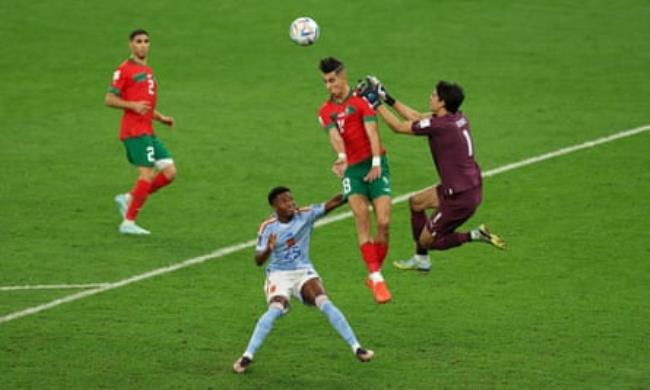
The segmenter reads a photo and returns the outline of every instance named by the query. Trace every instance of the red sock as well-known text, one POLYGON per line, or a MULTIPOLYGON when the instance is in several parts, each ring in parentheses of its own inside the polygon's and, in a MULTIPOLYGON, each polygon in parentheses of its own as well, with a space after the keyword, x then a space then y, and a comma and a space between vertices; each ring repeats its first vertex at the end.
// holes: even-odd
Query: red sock
POLYGON ((374 243, 377 258, 378 264, 378 268, 381 268, 388 251, 388 244, 386 243, 374 243))
POLYGON ((138 179, 131 193, 132 198, 127 211, 125 219, 129 220, 134 221, 136 218, 139 211, 145 202, 149 194, 151 182, 142 179, 138 179))
POLYGON ((377 257, 377 252, 375 247, 373 243, 369 241, 361 245, 360 248, 364 262, 365 262, 370 273, 378 271, 380 268, 380 264, 377 257))
POLYGON ((149 194, 152 194, 156 192, 156 191, 172 182, 172 180, 171 180, 164 175, 164 173, 160 172, 154 179, 151 183, 151 186, 149 190, 149 194))

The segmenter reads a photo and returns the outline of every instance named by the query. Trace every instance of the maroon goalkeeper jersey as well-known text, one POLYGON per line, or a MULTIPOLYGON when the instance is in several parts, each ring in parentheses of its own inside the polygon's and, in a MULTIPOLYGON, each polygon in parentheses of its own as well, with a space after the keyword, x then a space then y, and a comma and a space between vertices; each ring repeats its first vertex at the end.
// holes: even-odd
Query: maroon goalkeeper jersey
POLYGON ((414 134, 427 136, 433 160, 441 180, 442 190, 445 195, 452 195, 477 186, 481 184, 481 171, 474 158, 474 152, 469 122, 465 115, 461 112, 438 117, 434 116, 413 122, 411 127, 414 134))

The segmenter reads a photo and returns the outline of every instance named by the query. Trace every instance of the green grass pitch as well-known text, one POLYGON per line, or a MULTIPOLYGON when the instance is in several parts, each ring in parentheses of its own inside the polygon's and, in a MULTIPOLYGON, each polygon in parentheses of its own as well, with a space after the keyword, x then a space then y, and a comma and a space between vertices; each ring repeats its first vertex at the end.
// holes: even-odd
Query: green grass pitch
MULTIPOLYGON (((2 138, 0 150, 0 286, 115 282, 254 238, 259 222, 270 213, 265 198, 268 188, 281 184, 290 186, 300 204, 323 201, 340 189, 329 169, 334 156, 315 116, 326 95, 317 67, 318 59, 333 54, 346 62, 352 82, 370 72, 378 75, 398 98, 424 111, 435 80, 452 78, 464 86, 467 97, 463 108, 472 122, 477 158, 485 170, 649 123, 650 3, 642 0, 531 1, 277 1, 124 2, 40 1, 0 3, 0 32, 5 49, 0 61, 2 138), (154 235, 144 238, 122 237, 117 233, 118 217, 111 197, 130 188, 134 178, 117 137, 120 112, 102 106, 113 69, 127 56, 127 33, 140 26, 152 33, 151 64, 160 83, 158 109, 176 118, 178 128, 157 130, 174 155, 180 173, 176 183, 150 199, 139 219, 154 235), (305 14, 320 23, 321 37, 313 47, 297 47, 287 37, 289 22, 305 14)), ((650 388, 650 154, 650 132, 646 132, 485 179, 484 203, 467 226, 485 222, 506 239, 510 248, 503 253, 477 244, 431 254, 435 265, 429 275, 402 273, 387 264, 385 271, 395 301, 378 307, 363 283, 364 273, 351 218, 316 229, 312 241, 312 256, 330 296, 347 317, 362 342, 377 353, 374 362, 359 364, 319 311, 294 303, 290 314, 278 322, 244 377, 232 374, 231 365, 242 352, 259 315, 264 311, 262 270, 255 267, 250 249, 0 324, 0 388, 138 388, 402 389, 461 388, 650 388)), ((396 196, 431 185, 437 180, 424 140, 394 135, 380 122, 381 137, 388 151, 396 196)), ((75 293, 79 290, 0 291, 0 318, 75 293)), ((388 262, 412 254, 407 204, 394 205, 388 262)))

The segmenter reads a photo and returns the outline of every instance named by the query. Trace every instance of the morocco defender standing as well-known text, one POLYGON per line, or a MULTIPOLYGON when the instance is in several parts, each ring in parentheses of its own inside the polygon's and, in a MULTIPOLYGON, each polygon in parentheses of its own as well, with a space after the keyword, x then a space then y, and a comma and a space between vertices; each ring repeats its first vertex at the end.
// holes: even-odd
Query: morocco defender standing
POLYGON ((136 216, 149 196, 173 181, 176 175, 176 169, 171 155, 162 142, 154 133, 152 121, 156 120, 168 126, 174 126, 174 119, 156 111, 157 89, 158 85, 153 75, 153 71, 147 64, 147 57, 150 45, 149 33, 140 29, 132 32, 129 37, 130 58, 123 62, 114 73, 113 80, 105 99, 106 106, 124 110, 120 131, 120 139, 124 144, 128 161, 137 168, 139 176, 130 192, 117 195, 115 199, 123 220, 119 227, 119 232, 125 234, 145 235, 151 232, 135 224, 136 216))
POLYGON ((325 86, 331 96, 321 107, 319 113, 320 123, 328 133, 332 147, 338 155, 333 167, 334 172, 342 179, 343 195, 348 201, 355 218, 358 242, 363 259, 369 271, 367 283, 372 290, 375 300, 379 303, 386 303, 392 298, 380 271, 388 250, 388 246, 391 200, 390 176, 387 158, 379 138, 376 114, 372 107, 361 97, 356 95, 349 85, 343 63, 331 56, 320 61, 320 68, 325 86), (374 240, 371 235, 371 224, 369 206, 371 202, 376 214, 377 229, 374 240))

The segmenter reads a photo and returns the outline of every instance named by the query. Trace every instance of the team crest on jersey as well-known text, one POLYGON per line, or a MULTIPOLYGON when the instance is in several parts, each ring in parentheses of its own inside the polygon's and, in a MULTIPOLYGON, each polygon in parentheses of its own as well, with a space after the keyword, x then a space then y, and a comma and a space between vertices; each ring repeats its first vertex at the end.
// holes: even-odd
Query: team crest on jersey
POLYGON ((346 106, 345 111, 345 115, 349 115, 354 113, 355 112, 356 112, 355 108, 352 106, 346 106))
POLYGON ((287 247, 291 247, 295 245, 296 243, 295 239, 293 238, 289 238, 286 242, 287 247))

